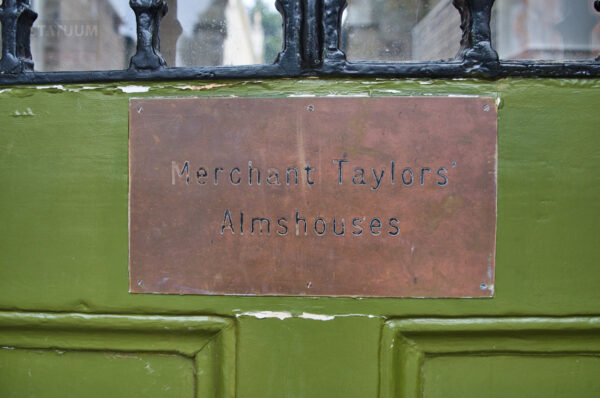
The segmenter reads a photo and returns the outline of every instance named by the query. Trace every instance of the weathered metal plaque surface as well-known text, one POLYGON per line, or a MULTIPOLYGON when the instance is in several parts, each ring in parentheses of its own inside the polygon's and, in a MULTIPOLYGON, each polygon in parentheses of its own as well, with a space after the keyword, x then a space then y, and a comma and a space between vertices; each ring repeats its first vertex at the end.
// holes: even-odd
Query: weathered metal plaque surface
POLYGON ((483 297, 493 295, 496 218, 497 111, 493 100, 488 98, 418 98, 142 99, 130 101, 130 289, 139 293, 414 297, 483 297))

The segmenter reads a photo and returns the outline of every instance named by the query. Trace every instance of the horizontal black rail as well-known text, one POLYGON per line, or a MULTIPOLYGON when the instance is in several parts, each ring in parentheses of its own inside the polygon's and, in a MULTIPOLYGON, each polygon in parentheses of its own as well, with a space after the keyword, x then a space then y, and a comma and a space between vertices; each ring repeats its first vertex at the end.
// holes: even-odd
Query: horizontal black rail
POLYGON ((600 77, 600 65, 591 61, 562 63, 518 62, 498 62, 496 69, 492 71, 481 66, 476 68, 463 62, 457 63, 428 62, 422 63, 344 63, 330 67, 326 64, 321 68, 296 72, 287 70, 279 65, 256 65, 229 67, 187 67, 165 68, 154 70, 123 70, 66 72, 36 72, 20 74, 8 74, 0 76, 0 85, 50 84, 105 83, 126 81, 131 82, 209 80, 287 78, 309 76, 338 77, 366 77, 441 78, 485 78, 520 77, 579 78, 600 77))
MULTIPOLYGON (((600 56, 594 60, 561 62, 509 61, 500 61, 491 41, 490 20, 494 0, 453 0, 453 4, 460 14, 462 35, 458 54, 453 60, 428 62, 348 62, 339 44, 342 32, 341 17, 348 0, 276 0, 276 5, 283 18, 284 32, 284 46, 273 65, 169 67, 160 53, 159 24, 168 11, 166 0, 131 0, 130 4, 136 15, 137 27, 137 51, 131 59, 129 69, 104 71, 35 72, 30 47, 31 29, 37 15, 31 8, 29 0, 3 0, 0 10, 0 20, 2 24, 2 58, 0 62, 0 85, 77 83, 133 81, 239 79, 314 76, 366 76, 421 78, 462 78, 469 77, 493 79, 512 76, 521 77, 548 77, 581 78, 600 77, 600 56)), ((594 6, 600 12, 600 0, 594 0, 594 6)))

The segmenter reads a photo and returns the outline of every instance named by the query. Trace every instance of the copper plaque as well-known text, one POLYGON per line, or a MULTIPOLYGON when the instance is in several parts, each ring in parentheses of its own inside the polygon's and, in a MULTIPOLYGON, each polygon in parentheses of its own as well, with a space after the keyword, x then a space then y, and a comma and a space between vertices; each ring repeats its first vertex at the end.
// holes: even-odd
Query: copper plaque
POLYGON ((137 99, 130 102, 130 290, 136 293, 409 297, 482 297, 493 296, 496 218, 497 110, 491 98, 405 98, 309 98, 245 99, 239 98, 137 99))

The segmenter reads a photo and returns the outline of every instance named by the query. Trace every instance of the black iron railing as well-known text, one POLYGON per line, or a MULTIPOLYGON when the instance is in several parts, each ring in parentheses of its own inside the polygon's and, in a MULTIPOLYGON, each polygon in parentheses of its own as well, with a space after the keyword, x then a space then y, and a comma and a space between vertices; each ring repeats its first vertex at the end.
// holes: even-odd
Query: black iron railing
MULTIPOLYGON (((159 29, 162 17, 167 14, 167 2, 163 0, 131 0, 130 4, 136 15, 137 27, 137 50, 130 63, 130 68, 123 70, 67 72, 35 72, 30 47, 30 32, 37 15, 31 8, 29 0, 3 0, 0 9, 0 20, 2 24, 2 58, 0 62, 0 84, 31 84, 171 80, 222 79, 313 76, 364 76, 449 78, 466 77, 495 78, 510 76, 537 77, 600 77, 600 57, 587 61, 551 62, 529 61, 501 61, 491 43, 490 20, 494 0, 452 0, 460 15, 462 35, 459 52, 454 60, 429 62, 348 62, 340 46, 342 12, 347 5, 347 0, 276 0, 276 7, 283 16, 284 34, 284 46, 274 64, 266 65, 229 66, 169 67, 160 53, 159 29)), ((600 13, 600 0, 594 0, 594 6, 600 13)))

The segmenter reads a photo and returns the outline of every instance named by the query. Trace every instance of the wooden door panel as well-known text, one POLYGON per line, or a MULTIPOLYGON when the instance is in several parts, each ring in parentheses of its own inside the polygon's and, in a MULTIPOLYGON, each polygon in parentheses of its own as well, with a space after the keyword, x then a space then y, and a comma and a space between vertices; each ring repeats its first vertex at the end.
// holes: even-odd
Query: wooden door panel
POLYGON ((597 392, 600 386, 597 376, 600 365, 600 317, 553 318, 524 318, 407 319, 387 321, 384 327, 381 350, 381 398, 461 397, 481 397, 482 386, 487 386, 486 394, 494 397, 511 396, 568 396, 560 393, 572 386, 575 396, 595 396, 587 393, 597 392), (548 382, 542 387, 538 386, 539 381, 547 378, 548 382))
MULTIPOLYGON (((39 357, 39 367, 54 368, 56 380, 66 380, 61 363, 87 363, 97 376, 89 385, 130 372, 150 381, 135 360, 119 362, 113 355, 137 353, 142 359, 165 369, 161 383, 183 382, 180 393, 187 394, 188 361, 172 358, 195 358, 197 395, 219 397, 235 394, 238 398, 271 397, 406 397, 484 394, 482 385, 496 389, 491 394, 515 395, 523 374, 531 374, 531 385, 548 375, 548 390, 562 381, 580 395, 594 392, 599 348, 596 316, 600 315, 599 267, 600 159, 600 114, 597 110, 599 79, 405 80, 398 79, 334 78, 255 81, 146 83, 136 86, 104 84, 0 88, 0 344, 10 348, 0 353, 0 361, 12 368, 0 385, 6 391, 24 392, 20 387, 29 376, 21 367, 39 357), (129 294, 128 287, 128 106, 131 98, 222 96, 273 97, 331 95, 354 96, 482 96, 495 98, 498 108, 498 219, 495 294, 492 299, 385 299, 286 297, 199 296, 129 294), (180 332, 168 335, 169 319, 179 319, 180 332), (220 319, 208 330, 204 320, 220 319), (415 319, 425 319, 422 330, 416 327, 415 319), (188 333, 184 322, 199 326, 188 333), (466 376, 460 382, 455 380, 463 369, 466 376)), ((53 380, 36 379, 34 385, 52 392, 53 380)))
POLYGON ((161 396, 220 397, 235 396, 235 331, 233 322, 226 318, 206 316, 150 316, 0 312, 0 396, 40 396, 44 397, 65 396, 161 396))
POLYGON ((545 398, 580 397, 600 397, 600 354, 596 353, 568 354, 523 354, 511 353, 495 355, 469 356, 446 356, 434 357, 426 362, 422 371, 422 377, 424 381, 422 398, 480 397, 484 393, 486 397, 494 398, 515 397, 545 398))
POLYGON ((176 354, 147 354, 120 352, 96 352, 66 351, 58 349, 25 349, 12 347, 0 350, 0 395, 5 398, 36 397, 42 398, 47 397, 122 397, 194 397, 195 375, 193 360, 176 354))

